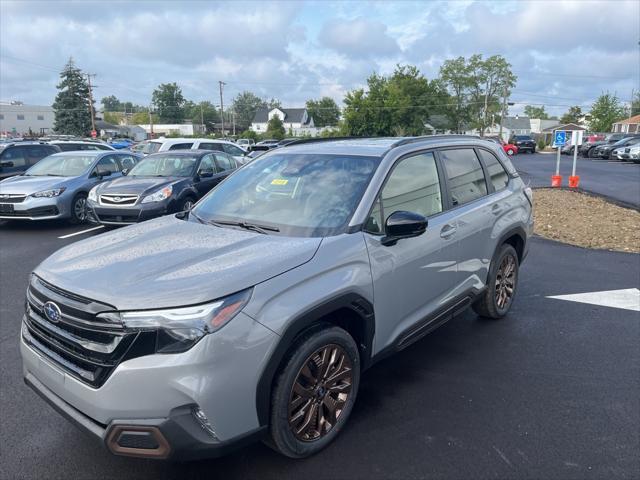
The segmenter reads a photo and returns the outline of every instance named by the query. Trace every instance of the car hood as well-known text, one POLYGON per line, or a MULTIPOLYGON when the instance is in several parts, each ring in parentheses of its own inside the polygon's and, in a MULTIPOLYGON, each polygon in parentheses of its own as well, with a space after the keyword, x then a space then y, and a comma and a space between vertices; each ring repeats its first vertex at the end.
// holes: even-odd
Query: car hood
POLYGON ((76 177, 31 176, 27 176, 21 175, 8 178, 0 183, 0 194, 20 194, 29 195, 41 191, 61 187, 70 179, 76 177))
POLYGON ((97 191, 98 194, 132 194, 143 195, 151 193, 171 184, 176 183, 181 180, 184 180, 184 177, 132 177, 125 176, 102 183, 97 191))
POLYGON ((268 235, 228 228, 222 228, 178 219, 174 216, 166 216, 78 242, 59 250, 39 265, 34 273, 54 286, 94 300, 112 305, 120 310, 164 308, 202 303, 251 287, 311 260, 321 243, 321 238, 297 238, 268 235))

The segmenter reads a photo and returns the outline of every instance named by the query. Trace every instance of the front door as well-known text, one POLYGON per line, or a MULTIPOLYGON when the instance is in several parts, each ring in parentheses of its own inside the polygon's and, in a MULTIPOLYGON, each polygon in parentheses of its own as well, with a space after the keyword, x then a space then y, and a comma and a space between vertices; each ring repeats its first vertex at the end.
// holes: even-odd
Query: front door
POLYGON ((443 199, 439 169, 432 151, 407 157, 398 161, 391 171, 379 196, 374 205, 364 233, 374 282, 374 306, 376 314, 376 329, 375 352, 380 351, 404 335, 405 332, 451 300, 451 292, 456 284, 457 266, 456 235, 455 220, 451 214, 443 211, 443 199), (428 221, 426 232, 418 237, 400 240, 395 245, 385 246, 380 243, 384 233, 384 220, 395 211, 411 211, 427 217, 428 221))
POLYGON ((199 199, 205 195, 220 181, 218 177, 213 154, 208 154, 203 156, 198 167, 198 180, 195 185, 195 187, 198 192, 199 199))

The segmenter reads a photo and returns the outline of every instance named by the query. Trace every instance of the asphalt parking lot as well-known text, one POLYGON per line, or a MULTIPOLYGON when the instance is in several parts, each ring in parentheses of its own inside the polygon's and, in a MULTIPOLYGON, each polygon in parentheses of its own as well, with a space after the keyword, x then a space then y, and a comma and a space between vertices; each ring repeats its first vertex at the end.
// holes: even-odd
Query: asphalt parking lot
MULTIPOLYGON (((577 173, 580 177, 580 188, 606 197, 624 206, 640 208, 640 164, 635 164, 631 162, 622 162, 615 160, 593 159, 578 157, 577 164, 577 173)), ((549 187, 551 183, 551 175, 555 174, 556 162, 556 153, 538 153, 534 154, 518 154, 511 159, 525 181, 530 181, 532 187, 549 187)), ((563 177, 563 186, 568 186, 568 180, 572 170, 573 156, 561 155, 560 173, 563 177)))
MULTIPOLYGON (((530 253, 521 273, 519 294, 509 317, 502 321, 480 321, 469 311, 396 356, 383 361, 365 374, 352 418, 339 439, 314 458, 296 461, 285 459, 259 443, 222 459, 186 464, 172 464, 115 457, 90 441, 23 384, 18 350, 19 330, 28 273, 44 258, 62 246, 103 232, 86 227, 70 227, 53 224, 0 224, 0 385, 2 478, 199 478, 206 477, 238 478, 637 478, 640 474, 640 315, 638 311, 546 298, 550 296, 640 287, 640 255, 592 251, 534 238, 530 253)), ((519 158, 517 162, 545 162, 538 155, 519 158)), ((629 173, 636 167, 618 167, 629 173)))

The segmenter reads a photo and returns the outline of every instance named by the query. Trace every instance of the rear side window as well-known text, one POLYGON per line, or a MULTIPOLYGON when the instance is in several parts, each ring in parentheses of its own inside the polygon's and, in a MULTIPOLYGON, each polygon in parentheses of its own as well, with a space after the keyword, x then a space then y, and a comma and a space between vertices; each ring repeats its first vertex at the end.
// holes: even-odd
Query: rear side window
POLYGON ((200 143, 199 148, 200 149, 207 150, 222 151, 222 147, 221 144, 215 143, 200 143))
POLYGON ((78 150, 78 146, 76 144, 60 143, 61 144, 57 144, 57 145, 63 152, 70 151, 78 150))
POLYGON ((171 145, 169 148, 169 150, 186 150, 191 149, 191 148, 193 145, 193 143, 179 143, 177 144, 171 145))
POLYGON ((483 161, 489 177, 495 191, 499 191, 505 188, 509 181, 509 177, 503 166, 493 154, 485 150, 479 150, 479 153, 483 161))
POLYGON ((129 170, 134 167, 136 163, 136 159, 132 156, 128 155, 118 156, 123 169, 125 169, 129 170))
POLYGON ((22 147, 12 147, 4 150, 1 155, 0 158, 3 161, 11 161, 14 167, 21 167, 27 165, 26 156, 26 148, 22 147))
POLYGON ((483 171, 479 160, 476 155, 474 149, 468 149, 458 149, 444 150, 440 151, 440 156, 445 169, 448 181, 452 205, 456 206, 465 204, 487 195, 487 188, 483 171))
POLYGON ((400 161, 395 167, 387 180, 366 224, 366 230, 372 233, 381 233, 384 229, 384 220, 397 211, 408 211, 418 213, 426 217, 442 212, 442 201, 439 178, 433 153, 429 152, 406 158, 400 161))
POLYGON ((218 166, 218 170, 221 171, 231 170, 231 169, 235 168, 235 164, 233 160, 226 155, 221 153, 215 154, 216 163, 218 166))
POLYGON ((223 150, 228 154, 235 156, 242 156, 244 152, 238 147, 235 146, 230 144, 222 144, 223 150))

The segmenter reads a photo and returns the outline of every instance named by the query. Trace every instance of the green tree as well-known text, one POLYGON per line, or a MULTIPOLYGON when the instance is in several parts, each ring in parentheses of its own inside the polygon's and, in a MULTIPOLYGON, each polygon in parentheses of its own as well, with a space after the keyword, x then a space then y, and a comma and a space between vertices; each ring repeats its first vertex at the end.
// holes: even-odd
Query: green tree
POLYGON ((549 117, 545 110, 544 106, 538 106, 526 105, 524 108, 524 115, 530 118, 537 119, 548 119, 549 117))
POLYGON ((633 95, 631 105, 631 109, 630 116, 640 115, 640 91, 636 91, 633 95))
POLYGON ((122 105, 118 98, 113 95, 101 98, 101 103, 105 112, 117 112, 122 111, 122 105))
POLYGON ((106 111, 104 112, 104 116, 103 118, 105 122, 115 125, 118 125, 123 118, 124 114, 120 112, 106 111))
POLYGON ((258 109, 267 107, 267 103, 256 95, 249 91, 243 91, 234 98, 232 103, 231 110, 235 112, 237 128, 241 130, 247 130, 250 126, 258 109))
POLYGON ((185 117, 184 106, 186 101, 179 86, 175 83, 160 84, 154 91, 152 97, 152 101, 160 118, 161 122, 171 124, 178 123, 182 123, 185 117))
POLYGON ((252 130, 246 130, 239 134, 238 138, 251 139, 252 139, 257 142, 259 138, 259 134, 256 132, 252 130))
POLYGON ((70 135, 85 136, 89 134, 91 130, 91 119, 89 93, 88 83, 84 75, 80 69, 76 67, 71 57, 60 74, 61 82, 56 86, 59 91, 53 104, 55 118, 54 123, 54 129, 57 133, 70 135))
POLYGON ((471 119, 471 112, 467 100, 472 83, 470 75, 470 69, 464 57, 458 57, 458 58, 445 61, 440 69, 439 76, 444 85, 448 90, 451 96, 451 103, 445 107, 445 113, 456 133, 462 133, 471 119))
POLYGON ((306 103, 306 107, 309 114, 314 120, 314 124, 316 127, 337 126, 340 118, 340 109, 333 99, 325 96, 317 100, 308 100, 306 103))
POLYGON ((195 123, 204 123, 207 133, 213 132, 215 124, 220 122, 220 117, 219 112, 215 106, 209 101, 203 101, 197 104, 191 101, 186 101, 184 105, 184 110, 185 118, 190 120, 195 123))
POLYGON ((266 137, 280 140, 284 138, 286 132, 282 120, 276 114, 267 122, 267 129, 265 135, 266 137))
POLYGON ((269 109, 270 110, 274 108, 282 108, 280 100, 273 98, 272 98, 267 102, 266 103, 269 109))
POLYGON ((560 119, 560 123, 563 124, 573 123, 578 124, 584 115, 580 106, 571 106, 568 111, 564 113, 560 119))
MULTIPOLYGON (((137 112, 133 114, 131 119, 131 123, 135 125, 145 124, 149 124, 150 119, 148 111, 140 111, 142 112, 137 112)), ((154 124, 160 123, 160 118, 155 112, 151 116, 154 124)))
POLYGON ((616 95, 606 92, 601 95, 593 104, 590 111, 589 129, 595 132, 608 132, 612 129, 612 124, 623 117, 624 117, 624 109, 616 95))

